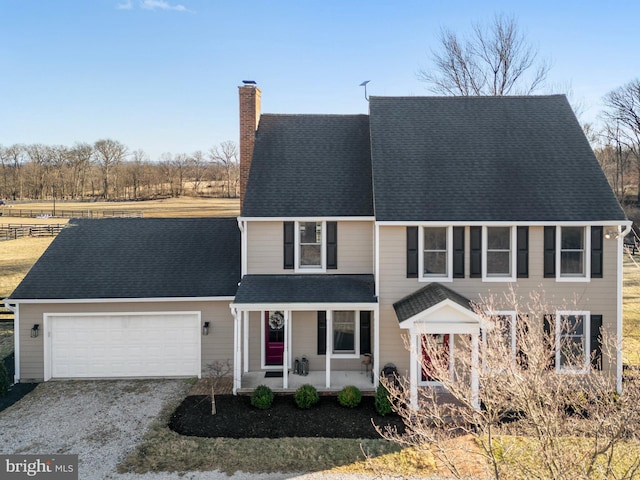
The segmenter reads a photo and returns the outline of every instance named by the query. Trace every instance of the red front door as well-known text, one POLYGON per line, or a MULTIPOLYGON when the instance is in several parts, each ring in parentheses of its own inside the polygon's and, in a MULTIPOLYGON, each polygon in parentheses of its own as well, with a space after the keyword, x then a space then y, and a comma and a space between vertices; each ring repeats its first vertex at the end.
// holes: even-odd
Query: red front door
POLYGON ((265 336, 265 364, 281 366, 283 363, 284 339, 284 319, 283 312, 277 311, 266 311, 264 320, 265 336))
POLYGON ((438 381, 432 376, 434 363, 440 367, 444 367, 448 369, 449 363, 449 334, 434 334, 430 335, 423 335, 421 337, 422 363, 422 381, 432 382, 433 381, 438 381), (426 338, 429 336, 434 340, 436 344, 438 353, 434 356, 429 353, 425 347, 426 343, 426 338))

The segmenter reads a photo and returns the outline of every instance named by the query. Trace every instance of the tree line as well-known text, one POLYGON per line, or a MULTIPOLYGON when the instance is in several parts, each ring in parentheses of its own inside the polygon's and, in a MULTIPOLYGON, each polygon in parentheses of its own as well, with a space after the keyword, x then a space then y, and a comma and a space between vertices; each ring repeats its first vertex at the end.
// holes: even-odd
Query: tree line
POLYGON ((234 142, 228 140, 205 151, 198 151, 188 154, 163 153, 158 162, 152 162, 147 154, 141 149, 131 151, 127 146, 113 139, 101 139, 93 143, 76 142, 73 146, 34 144, 0 145, 0 199, 16 200, 27 199, 39 200, 55 198, 80 200, 87 199, 122 200, 137 200, 188 195, 201 195, 234 198, 238 196, 239 182, 238 149, 234 142))

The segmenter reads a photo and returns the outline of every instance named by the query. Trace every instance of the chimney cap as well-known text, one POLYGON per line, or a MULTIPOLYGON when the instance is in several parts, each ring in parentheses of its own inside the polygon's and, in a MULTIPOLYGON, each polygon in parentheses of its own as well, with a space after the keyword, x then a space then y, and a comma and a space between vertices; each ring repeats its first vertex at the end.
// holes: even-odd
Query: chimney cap
POLYGON ((242 80, 242 83, 245 85, 256 85, 256 82, 253 80, 242 80))

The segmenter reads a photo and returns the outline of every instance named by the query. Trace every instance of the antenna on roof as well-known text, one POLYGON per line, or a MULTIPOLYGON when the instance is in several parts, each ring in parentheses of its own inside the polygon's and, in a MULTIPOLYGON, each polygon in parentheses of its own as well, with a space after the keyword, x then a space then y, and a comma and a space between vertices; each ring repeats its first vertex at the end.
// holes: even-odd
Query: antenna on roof
POLYGON ((245 85, 256 85, 256 82, 253 80, 242 80, 242 83, 245 85))
POLYGON ((367 80, 365 81, 364 81, 360 84, 361 88, 363 85, 364 89, 365 100, 369 101, 367 94, 367 85, 370 81, 371 80, 367 80))

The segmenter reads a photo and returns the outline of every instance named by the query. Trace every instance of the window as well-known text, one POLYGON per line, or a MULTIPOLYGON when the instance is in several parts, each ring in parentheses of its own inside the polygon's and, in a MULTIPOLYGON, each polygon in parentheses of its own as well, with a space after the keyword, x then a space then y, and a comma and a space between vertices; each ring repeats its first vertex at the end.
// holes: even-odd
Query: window
POLYGON ((423 229, 423 243, 424 247, 423 252, 423 274, 426 276, 448 276, 447 267, 447 227, 429 227, 423 229))
POLYGON ((355 312, 351 311, 333 311, 333 354, 348 353, 356 353, 356 332, 357 328, 355 312))
POLYGON ((422 253, 419 258, 419 267, 422 279, 429 279, 436 278, 440 281, 448 281, 452 279, 452 227, 443 226, 441 227, 421 227, 420 250, 422 253))
POLYGON ((323 251, 324 235, 323 222, 297 222, 298 241, 297 260, 297 268, 302 269, 324 269, 324 249, 323 251))
POLYGON ((560 227, 560 233, 559 238, 560 244, 559 253, 560 277, 587 277, 587 257, 586 252, 588 251, 586 227, 580 227, 571 226, 567 227, 560 227))
POLYGON ((558 372, 581 373, 585 373, 588 368, 589 349, 587 344, 589 336, 590 317, 589 312, 558 311, 556 315, 556 368, 558 372))
POLYGON ((483 232, 484 238, 482 244, 485 246, 482 264, 483 272, 483 279, 490 281, 514 281, 516 269, 516 257, 514 254, 514 245, 516 245, 516 229, 513 227, 501 227, 484 227, 483 232))
POLYGON ((488 327, 482 330, 483 360, 483 367, 486 371, 501 372, 501 365, 508 361, 515 361, 517 352, 516 349, 516 312, 512 311, 501 311, 499 312, 493 312, 490 316, 490 322, 488 327))

